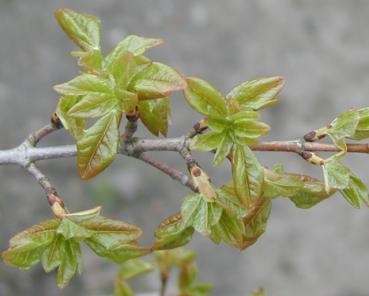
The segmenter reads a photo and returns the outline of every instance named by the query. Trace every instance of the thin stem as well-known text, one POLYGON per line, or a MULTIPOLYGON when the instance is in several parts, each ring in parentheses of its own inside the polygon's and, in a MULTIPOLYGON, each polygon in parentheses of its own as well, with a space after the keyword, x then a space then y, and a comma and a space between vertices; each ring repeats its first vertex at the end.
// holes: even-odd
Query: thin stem
POLYGON ((51 123, 30 134, 26 141, 32 146, 36 146, 41 139, 55 131, 59 129, 60 127, 51 123))
POLYGON ((138 114, 136 111, 134 114, 126 116, 127 122, 125 127, 125 131, 123 135, 122 136, 123 140, 126 141, 132 137, 137 130, 138 127, 137 122, 139 118, 138 114))
POLYGON ((36 179, 45 192, 48 202, 55 216, 59 218, 63 218, 64 214, 66 214, 66 210, 65 209, 63 200, 60 198, 55 188, 51 183, 47 176, 33 163, 29 163, 28 165, 24 167, 25 170, 36 179))
POLYGON ((189 188, 196 193, 196 189, 192 181, 187 175, 182 172, 177 170, 158 160, 150 157, 142 153, 137 158, 150 165, 156 168, 169 176, 174 180, 178 181, 183 185, 187 186, 189 188))

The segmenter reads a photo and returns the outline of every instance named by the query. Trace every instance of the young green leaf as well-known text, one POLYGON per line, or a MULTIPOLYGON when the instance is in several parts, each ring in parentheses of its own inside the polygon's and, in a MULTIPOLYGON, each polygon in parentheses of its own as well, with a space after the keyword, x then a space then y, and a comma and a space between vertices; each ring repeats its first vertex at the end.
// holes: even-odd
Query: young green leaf
POLYGON ((92 49, 94 50, 84 51, 75 51, 71 52, 71 55, 79 58, 78 61, 78 65, 82 67, 88 73, 92 73, 90 74, 96 73, 96 74, 100 73, 102 65, 103 57, 101 50, 92 49))
POLYGON ((278 102, 278 99, 275 98, 283 87, 285 80, 283 77, 275 76, 277 77, 272 77, 262 78, 250 81, 247 81, 236 87, 227 95, 227 100, 236 100, 242 108, 250 108, 254 110, 259 110, 270 106, 278 102))
POLYGON ((192 226, 195 230, 205 235, 210 235, 211 231, 211 227, 215 225, 219 220, 223 209, 213 202, 209 202, 204 199, 201 194, 193 194, 186 197, 185 198, 181 207, 182 225, 183 228, 190 227, 192 226))
POLYGON ((191 140, 190 147, 191 150, 204 151, 208 151, 215 150, 221 143, 226 135, 223 133, 216 132, 214 131, 210 131, 210 132, 203 134, 198 135, 191 140))
POLYGON ((145 67, 135 75, 132 79, 128 88, 128 90, 132 91, 137 93, 139 99, 144 100, 162 98, 170 95, 172 92, 184 89, 186 86, 186 82, 179 73, 178 73, 170 67, 164 64, 154 62, 149 65, 145 67))
POLYGON ((68 96, 81 95, 91 95, 93 94, 98 95, 102 95, 115 96, 112 90, 113 86, 111 80, 107 79, 91 74, 84 73, 78 76, 71 80, 65 83, 54 86, 54 90, 61 94, 68 96))
POLYGON ((185 89, 184 94, 187 101, 191 107, 200 113, 207 116, 217 115, 220 116, 224 116, 228 113, 225 100, 221 93, 218 92, 212 85, 205 81, 201 79, 194 77, 188 77, 186 79, 188 87, 185 89))
POLYGON ((137 65, 135 61, 134 57, 132 53, 128 51, 124 51, 126 52, 123 52, 121 58, 115 61, 105 70, 108 70, 113 76, 115 80, 117 90, 118 89, 126 90, 129 84, 131 79, 135 73, 137 69, 137 65))
POLYGON ((233 143, 229 136, 224 136, 222 140, 216 150, 212 164, 215 166, 220 165, 223 161, 230 153, 233 146, 233 143))
POLYGON ((78 119, 92 119, 101 117, 109 113, 114 110, 122 111, 122 104, 114 95, 110 94, 97 94, 93 93, 85 96, 78 102, 68 110, 67 115, 68 117, 78 119))
POLYGON ((59 288, 64 288, 68 284, 75 274, 77 272, 81 273, 81 251, 79 243, 73 240, 66 240, 61 244, 60 251, 60 258, 61 258, 56 280, 59 288))
POLYGON ((294 196, 300 192, 304 186, 303 181, 295 175, 291 174, 282 173, 278 173, 265 169, 264 170, 264 177, 263 192, 263 196, 267 198, 275 198, 279 196, 288 197, 294 196))
POLYGON ((217 198, 215 202, 231 215, 241 219, 246 216, 247 212, 242 205, 234 191, 233 184, 231 184, 231 191, 227 190, 228 189, 223 186, 220 190, 217 190, 217 198))
POLYGON ((113 64, 123 56, 124 52, 130 52, 135 56, 139 56, 143 54, 146 50, 159 45, 163 42, 161 39, 147 38, 134 35, 129 35, 114 48, 106 57, 104 61, 104 66, 106 69, 110 68, 112 64, 113 64))
POLYGON ((155 100, 146 100, 138 102, 139 114, 140 118, 142 122, 149 131, 158 137, 161 133, 163 136, 167 136, 169 121, 170 110, 169 97, 164 98, 160 98, 155 100))
POLYGON ((97 246, 99 246, 103 249, 110 249, 115 246, 120 244, 124 244, 133 241, 137 240, 142 234, 142 230, 138 227, 134 225, 121 221, 108 219, 102 216, 98 216, 95 218, 83 221, 79 225, 93 234, 86 241, 90 242, 97 246))
POLYGON ((58 220, 48 220, 23 231, 12 238, 9 243, 9 248, 0 254, 5 264, 22 269, 28 269, 40 261, 42 254, 49 245, 51 244, 55 237, 56 228, 60 225, 58 220))
POLYGON ((78 165, 78 170, 79 174, 82 179, 89 179, 95 176, 107 167, 114 159, 118 150, 119 144, 119 126, 121 117, 121 113, 117 112, 111 112, 98 120, 92 127, 85 131, 83 135, 77 140, 77 149, 78 155, 77 159, 78 165))
POLYGON ((223 211, 222 215, 218 223, 212 227, 211 238, 215 243, 220 243, 222 240, 228 244, 237 247, 235 248, 243 249, 245 226, 242 219, 232 214, 228 211, 223 211))
POLYGON ((242 205, 247 208, 251 205, 253 200, 260 198, 262 190, 264 175, 263 177, 264 172, 262 167, 256 158, 251 150, 246 146, 235 145, 234 147, 232 161, 232 172, 234 189, 242 205))
POLYGON ((77 12, 70 9, 63 8, 55 11, 55 16, 59 24, 63 30, 71 40, 75 42, 82 50, 86 51, 100 49, 100 38, 99 27, 100 23, 99 19, 93 16, 77 12))
POLYGON ((133 259, 124 263, 121 267, 119 271, 119 275, 123 278, 127 280, 131 279, 136 277, 147 273, 153 271, 154 268, 152 264, 146 261, 144 261, 140 259, 133 259))
POLYGON ((343 150, 346 150, 346 145, 344 141, 345 138, 350 138, 354 136, 357 127, 360 119, 359 113, 355 110, 349 110, 339 115, 336 119, 332 121, 331 126, 328 128, 327 133, 335 144, 343 150))
POLYGON ((41 260, 42 265, 45 271, 46 272, 50 272, 59 266, 61 263, 62 258, 61 247, 65 240, 64 239, 62 235, 57 235, 49 247, 43 252, 41 260))
POLYGON ((344 197, 352 206, 356 208, 360 208, 360 203, 362 202, 367 206, 369 206, 369 201, 368 190, 365 184, 357 177, 352 174, 351 174, 347 188, 340 190, 341 193, 344 197))
POLYGON ((260 198, 250 212, 244 219, 245 230, 244 235, 244 240, 243 244, 242 249, 245 249, 255 243, 260 236, 265 232, 268 220, 270 215, 271 209, 271 201, 267 199, 261 200, 260 198))
POLYGON ((156 230, 155 233, 156 240, 152 247, 155 250, 164 250, 173 249, 187 244, 191 240, 194 230, 192 227, 183 228, 182 219, 181 214, 178 213, 169 217, 160 223, 160 224, 156 230))
POLYGON ((96 218, 100 215, 101 210, 101 206, 91 209, 78 212, 70 213, 64 215, 64 217, 76 223, 79 223, 86 220, 90 220, 96 218))
POLYGON ((339 162, 337 156, 332 156, 326 160, 323 166, 323 172, 325 185, 325 189, 327 193, 332 189, 345 189, 348 187, 350 179, 351 171, 346 167, 339 162))
POLYGON ((73 222, 70 219, 66 218, 64 219, 63 219, 56 231, 57 234, 61 235, 67 240, 69 240, 73 238, 78 240, 82 239, 86 239, 92 236, 93 234, 92 232, 85 228, 73 222))
POLYGON ((365 107, 367 108, 362 108, 357 110, 357 111, 359 115, 359 122, 355 131, 355 134, 351 137, 356 140, 361 140, 369 138, 369 107, 365 107))
POLYGON ((70 118, 67 114, 70 109, 81 100, 82 96, 67 96, 65 97, 61 97, 58 103, 57 110, 56 108, 56 113, 62 124, 65 129, 69 131, 71 135, 75 138, 78 138, 83 132, 85 125, 84 121, 80 119, 70 118))

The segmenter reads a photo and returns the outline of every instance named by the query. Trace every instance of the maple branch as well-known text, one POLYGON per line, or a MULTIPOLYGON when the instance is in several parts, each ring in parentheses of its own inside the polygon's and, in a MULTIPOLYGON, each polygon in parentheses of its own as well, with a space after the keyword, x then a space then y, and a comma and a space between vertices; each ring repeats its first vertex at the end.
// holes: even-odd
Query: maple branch
MULTIPOLYGON (((196 191, 190 177, 158 160, 147 156, 144 152, 155 151, 171 151, 179 153, 186 162, 187 166, 191 163, 196 161, 191 155, 189 148, 191 138, 194 134, 203 131, 198 126, 191 132, 185 136, 174 138, 153 139, 137 138, 132 138, 135 128, 135 123, 131 122, 132 125, 127 127, 126 132, 126 136, 122 141, 122 147, 119 152, 120 154, 139 159, 158 169, 192 190, 196 191)), ((30 134, 24 142, 17 147, 6 150, 0 150, 0 165, 16 164, 22 166, 25 170, 36 178, 45 191, 48 197, 52 186, 47 185, 49 181, 43 173, 35 166, 35 162, 42 160, 75 157, 77 153, 76 145, 68 145, 45 147, 36 147, 37 143, 43 138, 60 128, 59 124, 51 123, 30 134)), ((255 151, 278 152, 291 152, 304 155, 304 152, 340 152, 339 148, 333 144, 314 142, 306 142, 303 140, 296 140, 292 141, 267 141, 256 144, 250 145, 250 148, 255 151)), ((347 144, 347 152, 352 153, 369 153, 369 144, 347 144)))
POLYGON ((158 169, 169 176, 173 179, 190 188, 192 191, 197 192, 197 191, 192 181, 187 175, 182 172, 177 170, 158 160, 150 157, 143 153, 137 157, 137 158, 150 165, 158 169))

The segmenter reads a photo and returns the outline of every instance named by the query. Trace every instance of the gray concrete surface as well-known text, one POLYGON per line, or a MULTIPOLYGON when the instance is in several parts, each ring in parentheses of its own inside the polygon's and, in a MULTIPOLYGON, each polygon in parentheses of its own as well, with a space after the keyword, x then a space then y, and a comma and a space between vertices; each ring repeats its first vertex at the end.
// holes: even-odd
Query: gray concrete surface
MULTIPOLYGON (((240 82, 260 76, 283 75, 288 81, 282 95, 282 103, 263 112, 263 119, 272 125, 273 129, 267 139, 291 139, 300 137, 306 132, 327 123, 337 114, 351 107, 369 106, 369 2, 365 0, 278 0, 207 0, 203 1, 187 0, 105 0, 43 1, 0 0, 0 149, 8 148, 18 144, 26 134, 44 124, 53 110, 58 98, 51 85, 71 79, 78 70, 68 52, 74 48, 55 23, 52 12, 58 7, 65 6, 97 15, 102 19, 103 48, 107 51, 128 33, 165 38, 165 45, 151 51, 150 57, 170 64, 186 74, 204 77, 225 92, 240 82)), ((190 247, 198 251, 201 279, 215 283, 214 296, 241 296, 262 285, 270 296, 364 296, 369 295, 369 215, 367 209, 353 210, 338 196, 307 211, 297 209, 286 200, 275 201, 267 233, 251 248, 243 253, 226 246, 214 246, 205 238, 197 236, 190 247)), ((131 159, 122 158, 94 181, 82 182, 76 177, 74 160, 44 162, 42 166, 56 184, 71 209, 76 210, 103 204, 105 214, 141 225, 146 231, 144 242, 148 243, 152 238, 150 233, 163 217, 172 213, 178 208, 186 190, 162 175, 131 159)), ((88 253, 84 257, 84 273, 61 292, 54 285, 54 274, 45 275, 39 266, 24 272, 0 265, 0 296, 27 295, 33 296, 56 295, 108 295, 111 290, 111 283, 116 267, 88 253)), ((0 248, 5 249, 10 236, 20 230, 50 216, 43 194, 37 184, 18 167, 0 167, 0 248)), ((198 117, 187 107, 180 95, 173 97, 173 123, 169 135, 179 135, 189 128, 198 117)), ((270 153, 261 155, 266 166, 281 161, 289 171, 300 171, 320 176, 320 169, 309 166, 293 155, 270 153)), ((349 157, 355 171, 369 184, 367 155, 349 157)), ((135 284, 142 293, 158 288, 155 274, 135 284)), ((45 144, 58 144, 72 141, 64 132, 58 132, 47 140, 45 144)), ((227 166, 215 171, 208 165, 209 170, 214 171, 216 183, 221 184, 227 177, 227 166)), ((173 155, 165 155, 169 163, 183 167, 179 159, 173 155)))

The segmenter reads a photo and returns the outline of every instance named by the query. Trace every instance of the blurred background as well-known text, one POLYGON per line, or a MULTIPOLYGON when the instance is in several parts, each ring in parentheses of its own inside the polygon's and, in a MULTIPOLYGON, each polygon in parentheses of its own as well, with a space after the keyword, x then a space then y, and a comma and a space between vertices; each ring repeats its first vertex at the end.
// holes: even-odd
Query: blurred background
MULTIPOLYGON (((266 140, 296 139, 313 129, 327 124, 339 113, 351 107, 369 106, 369 2, 365 0, 278 0, 219 0, 187 1, 171 0, 94 0, 52 1, 0 0, 0 149, 10 148, 19 144, 27 134, 45 124, 56 106, 58 96, 52 89, 52 85, 69 80, 79 72, 75 60, 68 53, 75 48, 58 27, 52 14, 57 7, 67 7, 99 16, 102 21, 102 42, 105 52, 109 51, 115 44, 129 34, 164 38, 165 44, 148 52, 151 58, 167 63, 187 75, 199 76, 211 82, 224 92, 243 81, 262 76, 283 75, 288 81, 281 95, 282 103, 263 112, 263 119, 273 127, 266 140)), ((336 196, 309 210, 296 209, 288 200, 275 200, 266 234, 253 246, 242 253, 225 245, 215 246, 206 238, 196 235, 189 247, 197 251, 201 280, 214 283, 216 296, 244 296, 256 287, 264 286, 269 296, 321 295, 328 296, 364 296, 369 294, 369 213, 367 209, 354 210, 340 197, 336 196)), ((40 162, 41 166, 58 188, 69 208, 75 211, 102 205, 104 215, 140 225, 145 231, 143 243, 150 244, 155 226, 165 217, 177 211, 187 190, 176 182, 135 160, 120 156, 113 165, 92 181, 81 181, 76 174, 74 159, 40 162)), ((109 295, 117 267, 86 251, 84 255, 84 273, 63 290, 57 290, 54 280, 55 274, 45 275, 40 266, 24 272, 0 264, 0 296, 32 295, 109 295)), ((0 167, 0 250, 5 249, 11 236, 27 227, 51 216, 44 194, 34 180, 18 167, 0 167)), ((189 109, 179 93, 172 98, 172 124, 169 135, 178 136, 188 130, 199 117, 189 109)), ((321 169, 308 165, 297 156, 286 153, 266 153, 258 155, 264 164, 284 163, 287 171, 307 173, 321 178, 321 169)), ((369 185, 369 157, 365 155, 347 156, 353 170, 369 185)), ((201 157, 201 162, 218 185, 229 179, 229 168, 225 165, 215 170, 210 165, 210 157, 201 157)), ((42 145, 72 144, 72 139, 62 130, 43 140, 42 145)), ((135 284, 138 292, 157 290, 159 282, 154 274, 135 284)), ((174 166, 184 170, 184 165, 176 154, 155 154, 174 166)), ((139 134, 147 136, 146 130, 140 129, 139 134)))

